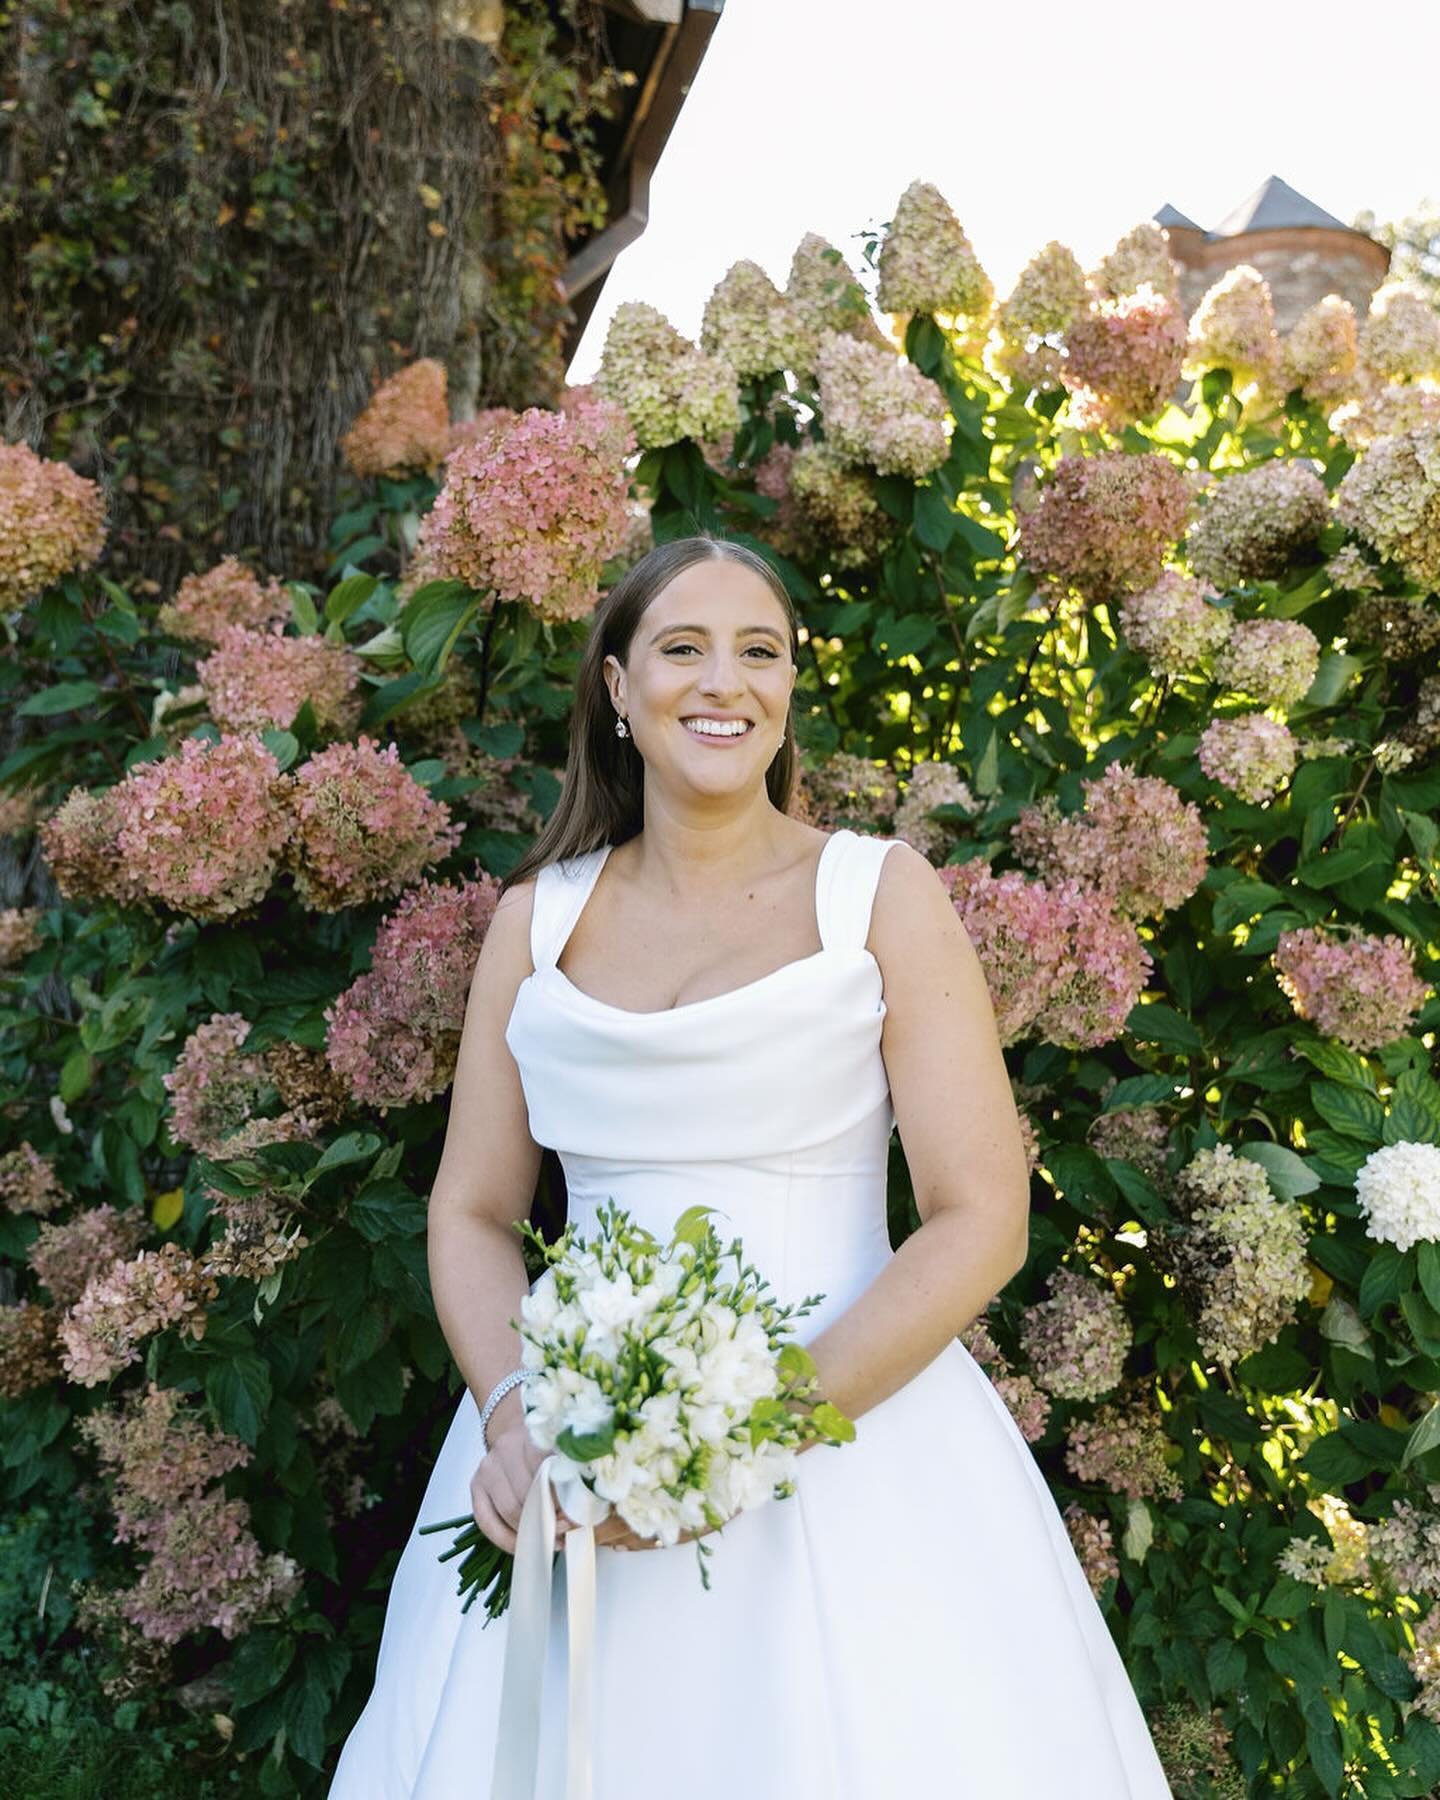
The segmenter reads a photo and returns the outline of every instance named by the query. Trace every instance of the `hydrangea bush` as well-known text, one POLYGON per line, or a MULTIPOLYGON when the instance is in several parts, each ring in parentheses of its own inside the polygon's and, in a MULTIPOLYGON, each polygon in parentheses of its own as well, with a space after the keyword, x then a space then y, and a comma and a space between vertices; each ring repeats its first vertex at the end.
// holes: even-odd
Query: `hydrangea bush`
MULTIPOLYGON (((0 520, 14 745, 0 769, 0 825, 39 870, 31 889, 3 894, 0 1027, 9 1132, 0 1165, 0 1405, 5 1504, 70 1508, 97 1546, 76 1616, 113 1690, 163 1713, 201 1685, 227 1724, 216 1754, 260 1762, 266 1793, 315 1793, 369 1686, 386 1584, 459 1390, 429 1299, 423 1227, 470 975, 499 887, 557 798, 570 678, 596 596, 648 542, 714 529, 760 549, 784 579, 802 621, 795 817, 906 838, 931 860, 986 970, 1033 1178, 1029 1262, 962 1338, 1038 1459, 1142 1699, 1177 1796, 1426 1796, 1440 1787, 1440 826, 1440 602, 1440 394, 1434 331, 1408 291, 1382 294, 1365 321, 1331 299, 1282 335, 1260 274, 1231 270, 1186 320, 1163 232, 1138 226, 1091 273, 1055 241, 998 297, 944 195, 916 181, 856 267, 818 235, 801 241, 784 284, 752 262, 719 271, 698 344, 641 302, 618 309, 596 383, 546 407, 450 421, 434 366, 396 372, 345 438, 354 501, 336 522, 328 587, 225 561, 167 595, 132 597, 104 575, 102 499, 32 450, 11 457, 14 509, 0 520)), ((898 1145, 888 1194, 893 1243, 919 1225, 898 1145)))

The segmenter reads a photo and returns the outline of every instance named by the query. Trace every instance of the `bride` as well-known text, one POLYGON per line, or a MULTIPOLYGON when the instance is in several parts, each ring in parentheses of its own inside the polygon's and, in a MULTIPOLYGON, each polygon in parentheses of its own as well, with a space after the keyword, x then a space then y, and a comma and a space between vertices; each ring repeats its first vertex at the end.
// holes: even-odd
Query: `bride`
POLYGON ((411 1533, 393 1579, 372 1694, 341 1755, 330 1800, 459 1800, 489 1794, 551 1800, 920 1800, 1163 1800, 1170 1794, 1136 1697, 1049 1491, 1010 1413, 957 1336, 1025 1264, 1029 1182, 1018 1119, 981 966, 929 861, 902 841, 814 829, 788 812, 796 769, 791 721, 801 643, 789 597, 762 557, 726 540, 697 536, 656 547, 599 604, 578 675, 564 793, 545 831, 507 879, 476 967, 429 1219, 429 1260, 437 1315, 466 1386, 416 1523, 470 1513, 494 1544, 513 1552, 525 1497, 545 1456, 526 1433, 517 1320, 528 1283, 516 1225, 528 1215, 544 1145, 561 1156, 569 1219, 587 1231, 610 1198, 663 1240, 687 1206, 714 1205, 721 1238, 737 1237, 781 1304, 822 1295, 797 1332, 816 1363, 819 1392, 857 1425, 854 1442, 802 1456, 791 1498, 768 1501, 712 1534, 708 1592, 689 1549, 640 1539, 613 1515, 595 1527, 594 1710, 582 1756, 566 1743, 565 1582, 557 1578, 545 1648, 537 1768, 489 1784, 505 1755, 500 1686, 511 1614, 460 1613, 452 1566, 437 1562, 439 1538, 411 1533), (890 1138, 897 1127, 921 1226, 892 1251, 885 1219, 890 1138))

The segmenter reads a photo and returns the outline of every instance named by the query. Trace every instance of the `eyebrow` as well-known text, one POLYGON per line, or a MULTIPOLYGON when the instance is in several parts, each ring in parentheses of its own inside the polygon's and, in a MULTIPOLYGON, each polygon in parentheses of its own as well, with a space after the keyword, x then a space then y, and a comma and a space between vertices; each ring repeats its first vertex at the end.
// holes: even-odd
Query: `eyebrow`
MULTIPOLYGON (((706 636, 710 635, 708 627, 697 624, 677 624, 661 628, 649 640, 652 644, 671 632, 688 632, 706 636)), ((771 627, 762 625, 753 625, 742 629, 739 635, 761 635, 769 637, 783 646, 785 640, 780 632, 771 627)))

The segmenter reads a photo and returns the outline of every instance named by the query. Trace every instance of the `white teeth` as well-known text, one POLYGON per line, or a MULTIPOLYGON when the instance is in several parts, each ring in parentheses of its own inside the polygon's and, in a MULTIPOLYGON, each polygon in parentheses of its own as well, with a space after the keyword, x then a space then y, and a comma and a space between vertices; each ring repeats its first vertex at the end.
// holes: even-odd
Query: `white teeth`
POLYGON ((745 722, 727 723, 698 719, 681 721, 688 730, 700 735, 740 736, 751 727, 745 722))

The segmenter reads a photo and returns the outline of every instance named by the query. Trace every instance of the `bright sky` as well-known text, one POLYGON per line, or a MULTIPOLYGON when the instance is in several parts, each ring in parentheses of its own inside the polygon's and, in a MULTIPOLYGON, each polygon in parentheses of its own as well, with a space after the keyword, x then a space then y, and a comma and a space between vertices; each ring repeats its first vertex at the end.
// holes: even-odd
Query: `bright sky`
POLYGON ((783 287, 795 245, 807 230, 819 231, 857 263, 856 232, 888 219, 901 192, 916 177, 935 183, 950 201, 1002 297, 1033 252, 1058 237, 1090 268, 1118 237, 1167 201, 1208 229, 1274 173, 1348 224, 1366 206, 1382 220, 1403 216, 1440 188, 1432 119, 1410 77, 1437 64, 1440 14, 1411 0, 1313 1, 1302 10, 1253 0, 1211 0, 1183 9, 1145 0, 1040 0, 977 11, 960 0, 728 0, 652 182, 649 226, 612 267, 569 374, 576 383, 593 377, 612 310, 625 300, 648 300, 693 338, 709 292, 734 260, 754 259, 783 287))

